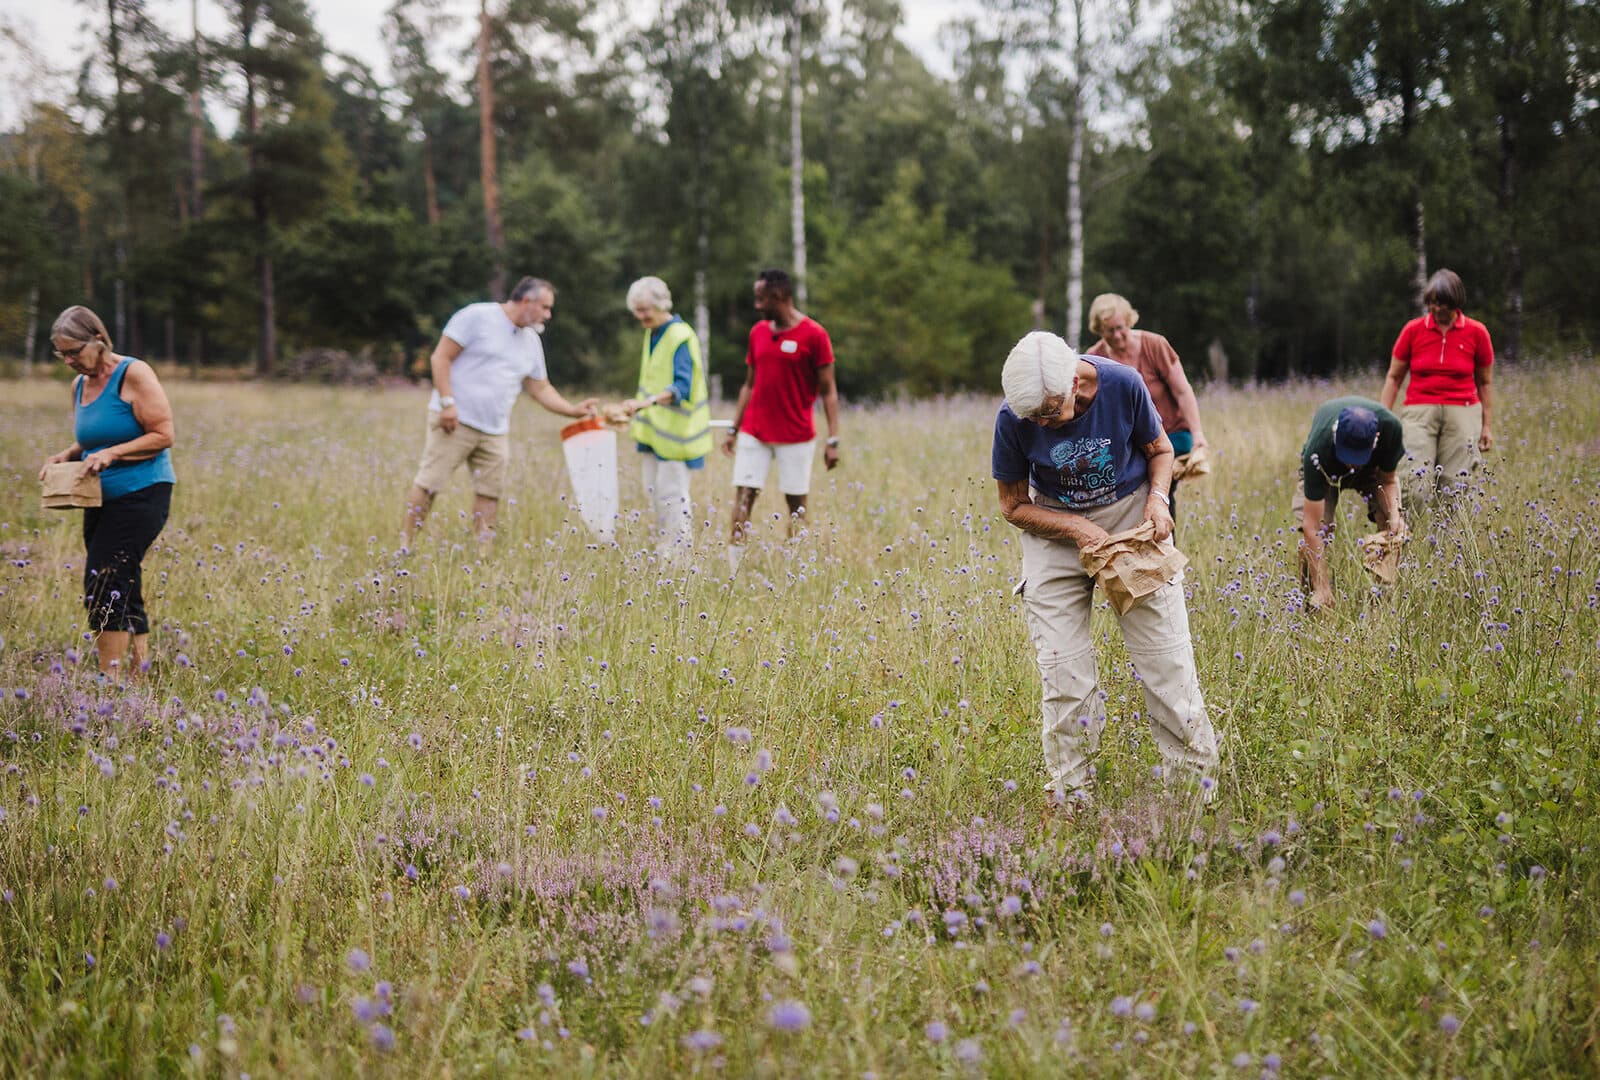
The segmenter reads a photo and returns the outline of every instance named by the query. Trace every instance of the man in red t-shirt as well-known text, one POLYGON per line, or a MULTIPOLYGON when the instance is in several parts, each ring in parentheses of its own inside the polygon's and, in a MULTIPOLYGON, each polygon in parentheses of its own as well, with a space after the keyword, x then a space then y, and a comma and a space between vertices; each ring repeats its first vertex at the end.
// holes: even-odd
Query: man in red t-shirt
POLYGON ((733 458, 736 493, 732 521, 730 558, 737 564, 738 546, 744 542, 753 505, 774 460, 778 466, 779 486, 788 503, 790 537, 805 514, 816 435, 813 408, 818 395, 822 398, 828 429, 823 461, 831 471, 839 462, 839 407, 831 342, 824 328, 794 307, 792 278, 782 269, 763 270, 754 284, 755 308, 764 317, 751 330, 746 358, 747 376, 739 393, 733 426, 721 449, 733 458))

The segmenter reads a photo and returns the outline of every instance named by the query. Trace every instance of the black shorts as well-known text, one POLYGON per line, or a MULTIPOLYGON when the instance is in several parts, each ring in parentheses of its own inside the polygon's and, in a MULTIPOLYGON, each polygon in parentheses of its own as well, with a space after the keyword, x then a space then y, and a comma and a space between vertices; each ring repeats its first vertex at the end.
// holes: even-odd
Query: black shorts
POLYGON ((141 560, 166 523, 169 514, 173 483, 156 483, 84 511, 83 532, 86 554, 84 574, 84 602, 93 631, 126 631, 137 635, 150 632, 142 595, 141 560))

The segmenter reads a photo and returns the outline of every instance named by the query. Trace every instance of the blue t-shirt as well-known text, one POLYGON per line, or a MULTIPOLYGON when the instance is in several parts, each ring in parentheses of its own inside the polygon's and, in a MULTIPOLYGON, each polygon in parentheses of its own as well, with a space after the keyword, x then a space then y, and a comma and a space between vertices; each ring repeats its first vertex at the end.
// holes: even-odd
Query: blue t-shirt
POLYGON ((1098 371, 1100 385, 1086 413, 1055 429, 1018 418, 1007 403, 1002 405, 996 418, 992 454, 992 476, 1003 483, 1027 480, 1034 489, 1074 510, 1107 506, 1137 491, 1148 479, 1148 463, 1142 447, 1161 438, 1163 427, 1142 377, 1135 368, 1085 355, 1098 371))

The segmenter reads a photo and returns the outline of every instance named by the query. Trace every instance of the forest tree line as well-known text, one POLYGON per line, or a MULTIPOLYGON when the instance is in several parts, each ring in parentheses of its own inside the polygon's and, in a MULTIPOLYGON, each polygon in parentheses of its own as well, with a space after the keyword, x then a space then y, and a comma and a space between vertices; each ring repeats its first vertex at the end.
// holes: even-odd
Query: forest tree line
POLYGON ((312 346, 365 352, 385 371, 414 371, 452 310, 536 273, 559 289, 545 344, 560 382, 624 386, 637 363, 639 333, 622 304, 632 278, 658 273, 709 344, 711 371, 737 379, 751 314, 750 281, 764 265, 796 270, 806 308, 833 333, 843 391, 856 397, 994 387, 1007 348, 1026 329, 1049 326, 1085 346, 1087 297, 1122 292, 1200 375, 1263 379, 1382 365, 1429 272, 1449 265, 1468 282, 1469 312, 1487 323, 1504 358, 1588 350, 1600 332, 1595 282, 1600 279, 1600 6, 1589 0, 1178 0, 1156 13, 1118 0, 985 0, 938 37, 953 75, 942 77, 899 39, 905 6, 893 0, 659 0, 650 7, 579 0, 480 0, 471 15, 435 0, 396 0, 381 27, 391 77, 327 49, 303 0, 222 0, 226 33, 162 23, 142 0, 81 2, 95 44, 85 58, 46 57, 13 26, 4 43, 23 59, 18 120, 0 136, 0 357, 49 358, 49 319, 71 302, 95 306, 129 355, 282 374, 312 346))

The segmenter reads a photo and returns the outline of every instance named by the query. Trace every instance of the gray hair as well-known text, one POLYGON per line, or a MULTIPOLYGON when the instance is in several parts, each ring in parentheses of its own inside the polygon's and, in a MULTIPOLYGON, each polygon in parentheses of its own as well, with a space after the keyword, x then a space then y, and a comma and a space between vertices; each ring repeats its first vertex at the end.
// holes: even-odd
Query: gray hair
POLYGON ((554 298, 555 291, 552 285, 546 280, 531 276, 525 276, 516 283, 511 292, 509 299, 513 302, 520 301, 530 296, 536 297, 547 290, 554 298))
POLYGON ((626 303, 630 310, 641 304, 646 304, 663 312, 672 312, 672 298, 669 288, 663 280, 654 276, 647 276, 634 281, 627 290, 626 303))
POLYGON ((1071 393, 1079 355, 1058 335, 1045 331, 1035 331, 1024 336, 1010 352, 1003 367, 1001 381, 1006 401, 1018 418, 1027 419, 1038 415, 1046 400, 1071 393))
POLYGON ((61 312, 56 319, 51 330, 51 339, 61 338, 85 344, 96 341, 102 343, 108 350, 112 348, 110 336, 102 320, 88 306, 74 305, 61 312))

